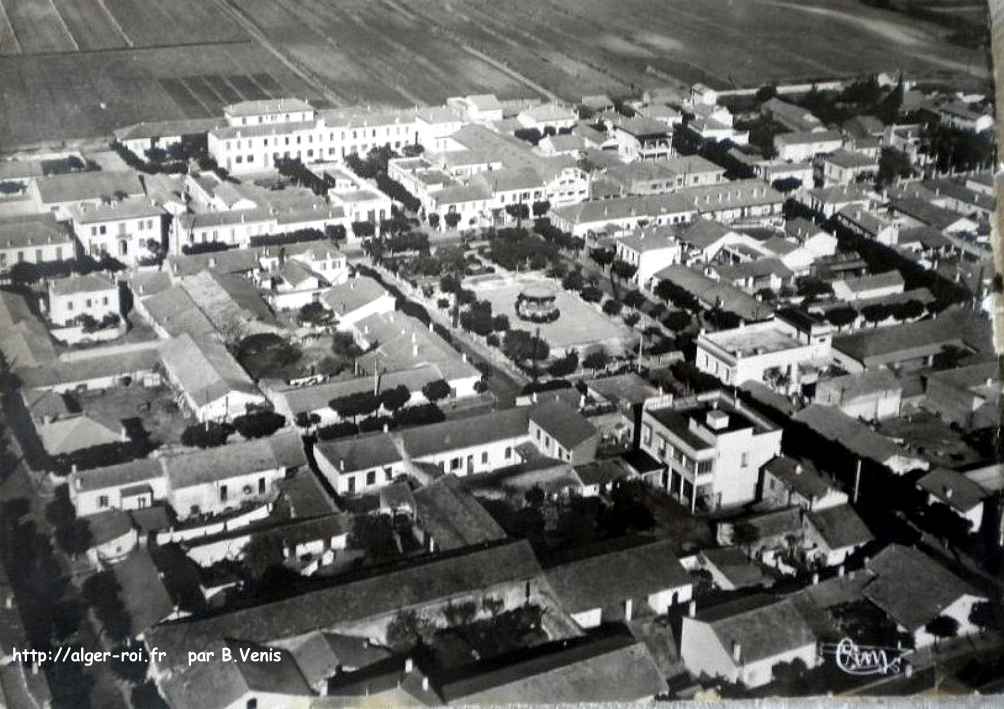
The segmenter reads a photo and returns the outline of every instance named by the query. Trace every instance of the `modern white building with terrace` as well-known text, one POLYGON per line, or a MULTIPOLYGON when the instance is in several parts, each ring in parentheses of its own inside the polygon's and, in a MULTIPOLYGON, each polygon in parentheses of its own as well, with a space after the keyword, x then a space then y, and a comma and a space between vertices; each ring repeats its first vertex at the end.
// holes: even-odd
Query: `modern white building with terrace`
POLYGON ((741 505, 756 499, 759 471, 762 466, 780 453, 782 430, 719 390, 675 401, 670 397, 658 398, 646 403, 641 422, 641 446, 644 451, 665 465, 659 483, 693 512, 699 507, 708 510, 741 505))
POLYGON ((796 310, 777 314, 774 319, 711 333, 700 333, 696 343, 696 365, 702 371, 717 377, 728 385, 740 385, 749 380, 772 384, 784 393, 799 391, 801 385, 815 381, 820 367, 831 360, 832 328, 828 323, 796 310))

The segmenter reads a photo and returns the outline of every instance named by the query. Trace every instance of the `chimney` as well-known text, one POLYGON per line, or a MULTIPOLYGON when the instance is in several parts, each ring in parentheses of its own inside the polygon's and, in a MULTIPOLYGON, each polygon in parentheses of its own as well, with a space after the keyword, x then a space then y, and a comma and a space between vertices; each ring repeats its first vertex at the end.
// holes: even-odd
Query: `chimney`
POLYGON ((706 417, 706 423, 708 427, 715 431, 719 431, 725 429, 729 423, 729 418, 728 414, 715 408, 714 410, 708 411, 706 417))
POLYGON ((797 475, 801 475, 803 471, 803 467, 801 463, 795 465, 795 474, 797 475))
POLYGON ((732 641, 732 655, 733 661, 737 664, 742 664, 742 651, 741 644, 737 641, 732 641))
POLYGON ((405 659, 404 670, 405 674, 410 674, 414 669, 413 658, 409 657, 405 659))
POLYGON ((430 687, 429 683, 429 679, 428 677, 423 675, 422 680, 422 689, 424 692, 428 692, 430 687))
POLYGON ((946 485, 944 489, 944 495, 946 500, 950 500, 952 499, 953 491, 951 487, 946 485))
POLYGON ((389 431, 389 425, 385 422, 383 425, 383 431, 384 433, 388 433, 389 431))
POLYGON ((533 392, 531 396, 531 399, 533 403, 537 403, 538 399, 538 394, 537 392, 533 392))
POLYGON ((345 468, 344 459, 339 459, 339 468, 340 472, 344 472, 345 468))
POLYGON ((209 261, 208 259, 209 267, 211 268, 215 268, 217 264, 217 262, 215 256, 210 256, 209 261))
POLYGON ((812 575, 812 585, 817 585, 819 582, 819 573, 815 571, 812 575))
POLYGON ((71 464, 71 474, 76 474, 78 469, 76 463, 72 463, 74 464, 71 464))
POLYGON ((414 343, 412 349, 412 357, 417 358, 419 354, 419 347, 417 343, 414 343))
POLYGON ((5 608, 10 611, 13 607, 13 603, 14 597, 12 593, 6 596, 5 603, 5 608))
POLYGON ((838 568, 838 577, 843 577, 845 574, 845 567, 842 563, 838 568))
POLYGON ((696 600, 690 600, 688 607, 688 617, 693 618, 696 616, 696 600))

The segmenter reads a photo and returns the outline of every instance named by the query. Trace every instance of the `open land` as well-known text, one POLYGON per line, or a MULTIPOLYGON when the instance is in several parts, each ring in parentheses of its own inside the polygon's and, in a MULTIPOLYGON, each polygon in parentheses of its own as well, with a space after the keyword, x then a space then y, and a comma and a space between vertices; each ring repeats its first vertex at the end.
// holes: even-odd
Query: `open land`
POLYGON ((511 327, 535 331, 539 328, 541 337, 552 347, 561 349, 601 344, 613 341, 631 339, 632 331, 599 312, 574 295, 562 290, 556 291, 556 304, 561 316, 554 322, 537 324, 523 321, 516 315, 515 305, 518 294, 535 281, 526 282, 494 288, 484 288, 477 291, 478 298, 489 301, 495 314, 503 314, 508 317, 511 327))
MULTIPOLYGON (((751 0, 741 3, 707 0, 696 6, 685 0, 577 0, 471 0, 461 3, 444 0, 197 0, 0 0, 0 150, 32 146, 49 141, 107 137, 112 129, 135 122, 219 115, 221 106, 236 100, 290 95, 339 104, 397 105, 439 104, 452 95, 491 92, 502 98, 537 96, 575 100, 589 93, 629 94, 651 86, 703 82, 720 89, 753 86, 772 81, 807 80, 902 69, 914 76, 936 78, 951 74, 988 76, 984 53, 948 42, 952 29, 902 13, 875 9, 856 0, 751 0)), ((958 7, 952 0, 939 0, 936 7, 958 7)))

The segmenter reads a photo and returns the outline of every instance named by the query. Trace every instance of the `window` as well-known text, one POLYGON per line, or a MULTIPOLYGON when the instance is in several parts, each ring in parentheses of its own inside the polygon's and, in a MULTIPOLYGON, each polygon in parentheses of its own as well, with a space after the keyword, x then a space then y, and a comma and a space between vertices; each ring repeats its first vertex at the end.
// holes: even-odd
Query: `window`
POLYGON ((101 225, 100 227, 99 225, 99 234, 101 235, 105 235, 107 230, 105 225, 101 225))
POLYGON ((697 473, 700 474, 711 473, 713 465, 713 460, 706 460, 704 461, 699 461, 697 467, 697 473))
POLYGON ((35 254, 35 262, 38 263, 42 263, 43 261, 43 251, 40 249, 36 249, 35 254))
POLYGON ((507 446, 504 452, 504 459, 506 460, 510 460, 512 456, 512 448, 507 446))
POLYGON ((258 709, 258 704, 257 699, 252 697, 247 700, 246 705, 246 709, 258 709))
POLYGON ((102 305, 103 305, 107 306, 109 303, 109 298, 106 296, 105 295, 102 299, 102 305))
POLYGON ((544 445, 545 449, 549 448, 551 443, 551 441, 550 437, 545 435, 544 440, 544 445))
POLYGON ((91 308, 92 306, 92 299, 88 298, 89 299, 85 299, 85 307, 87 308, 91 308))
POLYGON ((264 477, 260 477, 258 481, 258 494, 261 495, 265 494, 266 488, 266 481, 264 477))
POLYGON ((749 462, 748 458, 749 456, 748 452, 741 452, 741 462, 740 460, 741 467, 748 467, 749 462))
POLYGON ((101 495, 98 499, 98 506, 101 508, 105 508, 109 506, 109 498, 105 495, 101 495))
POLYGON ((652 439, 652 427, 648 424, 643 424, 643 430, 642 443, 645 445, 651 445, 652 439))
POLYGON ((384 468, 385 480, 389 482, 392 480, 393 475, 392 468, 388 466, 384 468))
POLYGON ((460 457, 456 457, 450 460, 450 470, 456 470, 460 469, 462 462, 460 457))
POLYGON ((355 476, 350 476, 347 480, 347 485, 348 493, 351 494, 355 492, 356 486, 355 480, 355 476))
POLYGON ((17 254, 17 260, 19 263, 24 261, 24 252, 22 251, 18 251, 17 254))
POLYGON ((483 451, 481 457, 481 463, 483 464, 487 464, 488 462, 488 451, 483 451))
POLYGON ((371 486, 375 484, 376 480, 376 471, 369 471, 366 475, 366 485, 371 486))
POLYGON ((73 311, 74 307, 74 304, 72 300, 68 300, 70 301, 67 301, 66 306, 68 311, 73 311))
POLYGON ((221 485, 219 491, 220 502, 226 502, 228 498, 228 489, 226 485, 221 485))

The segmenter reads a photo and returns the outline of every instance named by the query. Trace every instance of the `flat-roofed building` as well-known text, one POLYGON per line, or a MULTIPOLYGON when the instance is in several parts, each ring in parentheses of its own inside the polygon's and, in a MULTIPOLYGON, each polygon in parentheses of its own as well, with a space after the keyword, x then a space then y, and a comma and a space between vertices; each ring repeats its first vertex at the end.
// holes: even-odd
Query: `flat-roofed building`
POLYGON ((786 309, 765 322, 747 324, 728 330, 700 334, 697 340, 696 365, 700 370, 717 377, 728 385, 739 385, 749 380, 773 384, 784 393, 800 390, 801 385, 814 382, 818 367, 828 363, 831 357, 832 326, 822 319, 794 309, 786 309))
POLYGON ((695 397, 677 400, 654 400, 646 404, 642 419, 641 449, 665 465, 660 484, 692 511, 696 510, 699 502, 706 510, 736 506, 755 500, 760 467, 779 454, 782 430, 721 391, 712 391, 695 397))

